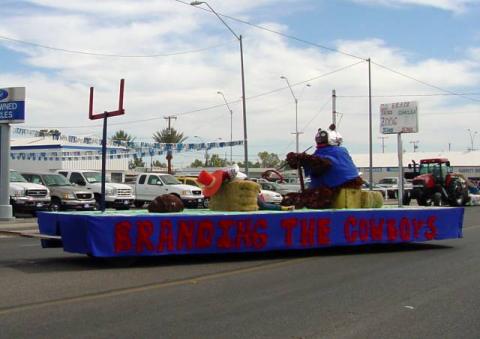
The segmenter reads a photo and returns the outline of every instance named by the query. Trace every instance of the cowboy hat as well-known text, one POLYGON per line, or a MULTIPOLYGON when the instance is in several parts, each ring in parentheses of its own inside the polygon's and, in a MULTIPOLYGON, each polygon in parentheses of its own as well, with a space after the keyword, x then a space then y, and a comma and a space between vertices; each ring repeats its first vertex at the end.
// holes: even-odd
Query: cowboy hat
POLYGON ((207 171, 202 170, 198 176, 197 181, 204 186, 202 190, 205 197, 210 197, 216 193, 222 184, 225 176, 225 172, 221 170, 218 170, 212 173, 208 173, 207 171))

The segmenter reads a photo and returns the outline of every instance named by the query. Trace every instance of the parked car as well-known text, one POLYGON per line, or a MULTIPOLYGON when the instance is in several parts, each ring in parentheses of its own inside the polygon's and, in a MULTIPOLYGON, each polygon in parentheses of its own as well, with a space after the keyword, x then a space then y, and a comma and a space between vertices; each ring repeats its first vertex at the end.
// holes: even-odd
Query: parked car
MULTIPOLYGON (((82 187, 93 193, 98 206, 101 196, 101 173, 97 171, 85 170, 59 170, 58 173, 63 175, 72 183, 82 187)), ((134 202, 135 198, 132 187, 125 184, 107 182, 105 185, 105 200, 107 207, 113 207, 117 209, 129 209, 134 202)))
MULTIPOLYGON (((385 199, 387 196, 387 189, 376 184, 373 184, 372 186, 372 190, 375 191, 379 191, 385 199)), ((365 181, 363 182, 361 189, 364 190, 370 190, 370 186, 369 182, 365 181)))
MULTIPOLYGON (((383 188, 387 190, 387 197, 392 199, 397 198, 398 190, 398 177, 387 177, 379 180, 378 185, 378 186, 383 188)), ((404 179, 403 182, 404 193, 404 197, 408 195, 409 196, 413 186, 412 184, 404 179)))
POLYGON ((199 207, 204 207, 204 197, 200 188, 196 186, 183 184, 174 177, 173 175, 160 173, 145 173, 138 175, 136 182, 133 187, 135 191, 135 207, 142 207, 147 202, 151 202, 158 196, 165 194, 173 194, 178 196, 182 201, 186 207, 196 208, 199 207))
POLYGON ((191 176, 175 176, 175 177, 180 183, 188 185, 200 187, 197 181, 197 177, 191 176))
POLYGON ((49 189, 42 185, 28 182, 22 175, 15 171, 11 170, 9 174, 10 180, 9 188, 10 202, 12 206, 14 214, 18 212, 25 212, 34 214, 39 211, 48 209, 51 201, 49 189))
POLYGON ((283 198, 281 194, 273 191, 267 190, 262 189, 260 194, 263 196, 265 202, 270 203, 279 204, 282 202, 283 198))
POLYGON ((258 179, 257 182, 261 185, 262 189, 271 191, 276 192, 282 195, 283 196, 289 193, 295 193, 300 191, 300 185, 292 184, 280 184, 276 182, 271 182, 264 179, 258 179))
POLYGON ((54 173, 43 173, 21 172, 22 176, 29 182, 43 185, 49 188, 51 197, 51 202, 49 208, 52 211, 56 211, 64 209, 85 210, 91 210, 96 208, 96 202, 93 193, 85 189, 81 189, 71 183, 62 175, 54 173))

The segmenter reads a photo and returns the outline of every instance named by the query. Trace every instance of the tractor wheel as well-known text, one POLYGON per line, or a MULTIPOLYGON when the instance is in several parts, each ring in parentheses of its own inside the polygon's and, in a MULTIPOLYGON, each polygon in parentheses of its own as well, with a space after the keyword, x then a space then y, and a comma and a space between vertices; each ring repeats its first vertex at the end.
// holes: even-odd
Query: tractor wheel
POLYGON ((442 197, 441 193, 439 192, 437 192, 433 194, 432 201, 434 206, 439 206, 441 205, 442 197))
POLYGON ((449 187, 449 191, 448 189, 450 204, 453 206, 465 206, 466 203, 468 199, 468 193, 465 189, 462 184, 459 180, 454 180, 449 187))

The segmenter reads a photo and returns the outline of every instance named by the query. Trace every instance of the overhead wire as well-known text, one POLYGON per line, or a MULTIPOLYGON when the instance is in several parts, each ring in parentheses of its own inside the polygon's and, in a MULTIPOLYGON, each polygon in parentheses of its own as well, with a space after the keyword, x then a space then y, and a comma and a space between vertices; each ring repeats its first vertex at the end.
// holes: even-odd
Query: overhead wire
POLYGON ((129 58, 154 58, 174 56, 204 52, 205 51, 218 48, 233 43, 233 40, 230 42, 207 47, 193 50, 183 51, 168 53, 158 54, 136 55, 129 55, 109 53, 91 52, 90 51, 74 50, 58 47, 54 47, 9 37, 0 35, 0 39, 12 42, 28 45, 40 48, 67 53, 93 56, 104 57, 129 58))
MULTIPOLYGON (((311 78, 307 80, 302 81, 292 84, 292 86, 296 86, 331 75, 357 65, 364 61, 360 61, 349 65, 344 66, 332 71, 311 78)), ((182 116, 214 109, 221 107, 225 107, 226 105, 224 102, 219 104, 213 105, 201 108, 179 113, 173 113, 172 115, 178 116, 182 116)), ((158 120, 165 118, 162 115, 161 117, 157 117, 142 119, 131 120, 123 122, 109 123, 109 126, 114 125, 122 125, 143 122, 158 120)), ((80 126, 30 126, 30 128, 57 128, 74 129, 85 128, 100 127, 103 125, 86 125, 80 126)), ((284 90, 289 87, 282 87, 270 91, 247 97, 246 100, 252 100, 284 90)), ((236 99, 238 100, 228 101, 228 104, 233 104, 241 102, 241 99, 236 99)))
MULTIPOLYGON (((248 21, 236 18, 228 15, 223 14, 216 12, 221 16, 240 23, 284 37, 299 42, 312 46, 319 48, 348 56, 353 58, 360 59, 366 61, 370 60, 371 63, 377 66, 389 71, 420 83, 427 86, 437 89, 450 94, 462 97, 469 100, 476 101, 480 101, 476 99, 451 91, 429 83, 406 74, 395 70, 389 67, 385 66, 373 61, 369 58, 360 57, 351 53, 316 43, 291 35, 268 28, 260 25, 254 24, 248 21)), ((206 9, 201 7, 195 6, 195 8, 210 12, 210 9, 206 9)), ((174 0, 176 1, 190 6, 190 4, 184 1, 180 0, 174 0)))

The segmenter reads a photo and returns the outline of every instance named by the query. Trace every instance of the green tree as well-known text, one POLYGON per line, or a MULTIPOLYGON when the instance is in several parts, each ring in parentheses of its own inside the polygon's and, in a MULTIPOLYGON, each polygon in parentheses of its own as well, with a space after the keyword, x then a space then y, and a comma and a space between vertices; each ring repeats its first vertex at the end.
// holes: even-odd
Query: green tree
POLYGON ((195 168, 203 167, 204 163, 204 162, 198 159, 194 159, 196 160, 190 164, 190 167, 195 168))
POLYGON ((132 142, 136 139, 133 136, 127 133, 123 130, 117 130, 111 138, 112 143, 113 142, 117 141, 126 142, 132 142))
MULTIPOLYGON (((184 134, 179 132, 173 128, 166 128, 162 130, 155 132, 152 137, 155 142, 160 143, 181 143, 187 139, 187 137, 184 137, 184 134)), ((171 151, 168 151, 166 156, 168 171, 168 173, 172 174, 171 165, 171 161, 173 157, 171 151)))
POLYGON ((156 161, 153 161, 152 166, 155 167, 167 167, 166 163, 163 163, 158 160, 154 160, 156 161))
POLYGON ((265 168, 270 167, 270 168, 274 168, 278 167, 281 161, 280 160, 278 155, 274 153, 269 153, 265 151, 257 154, 260 160, 261 167, 265 168))
POLYGON ((145 167, 145 163, 142 158, 136 157, 134 159, 129 162, 129 168, 132 169, 139 167, 145 167))
POLYGON ((219 156, 218 154, 212 154, 208 162, 209 167, 224 167, 227 165, 227 161, 219 156))

